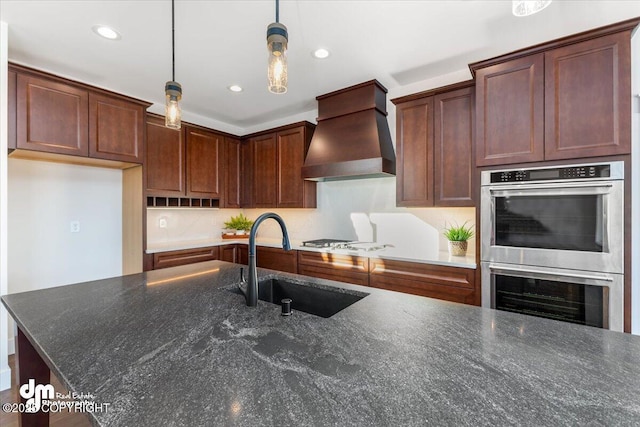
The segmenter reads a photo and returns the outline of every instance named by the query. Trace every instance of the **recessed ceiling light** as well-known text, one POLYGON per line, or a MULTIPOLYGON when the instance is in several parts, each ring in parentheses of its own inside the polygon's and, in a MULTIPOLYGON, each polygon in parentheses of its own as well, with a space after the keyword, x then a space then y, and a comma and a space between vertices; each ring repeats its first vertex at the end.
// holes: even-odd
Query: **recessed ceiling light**
POLYGON ((110 27, 102 25, 97 25, 92 27, 92 29, 96 34, 100 35, 100 36, 110 40, 117 40, 121 39, 121 36, 117 31, 110 27))
POLYGON ((329 52, 328 50, 323 48, 320 48, 316 50, 311 54, 316 58, 319 59, 324 59, 328 57, 329 56, 329 52))
POLYGON ((233 92, 239 92, 243 91, 243 88, 241 86, 237 85, 232 85, 228 87, 229 90, 233 92))

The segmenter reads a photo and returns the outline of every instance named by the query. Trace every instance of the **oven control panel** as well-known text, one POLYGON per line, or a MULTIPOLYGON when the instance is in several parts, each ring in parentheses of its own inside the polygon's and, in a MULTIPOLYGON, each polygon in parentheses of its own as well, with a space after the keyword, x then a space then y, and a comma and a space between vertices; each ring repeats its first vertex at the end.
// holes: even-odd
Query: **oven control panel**
POLYGON ((533 181, 556 180, 568 180, 596 178, 606 178, 611 176, 610 164, 604 164, 602 165, 591 165, 564 167, 536 169, 526 169, 492 172, 490 182, 495 183, 522 182, 533 181))

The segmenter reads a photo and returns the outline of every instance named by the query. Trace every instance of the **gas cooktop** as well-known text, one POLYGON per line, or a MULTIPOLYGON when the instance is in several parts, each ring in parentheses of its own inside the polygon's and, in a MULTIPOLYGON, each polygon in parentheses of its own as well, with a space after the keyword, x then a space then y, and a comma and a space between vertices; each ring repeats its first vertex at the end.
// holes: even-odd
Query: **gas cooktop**
POLYGON ((301 244, 306 247, 323 248, 332 248, 340 244, 345 244, 351 242, 349 240, 329 239, 317 239, 315 240, 305 241, 301 244))
POLYGON ((367 251, 365 252, 380 250, 392 245, 383 244, 375 242, 363 242, 333 239, 318 239, 316 240, 305 241, 301 244, 306 247, 320 248, 339 249, 358 251, 367 251))

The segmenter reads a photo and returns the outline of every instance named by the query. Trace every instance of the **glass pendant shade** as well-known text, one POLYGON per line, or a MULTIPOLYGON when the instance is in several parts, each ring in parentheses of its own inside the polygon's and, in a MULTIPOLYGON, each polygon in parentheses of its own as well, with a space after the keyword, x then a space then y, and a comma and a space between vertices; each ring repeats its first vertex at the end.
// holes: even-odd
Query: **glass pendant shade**
POLYGON ((172 129, 181 129, 181 108, 179 103, 182 93, 181 85, 174 81, 168 81, 165 86, 166 101, 165 108, 165 126, 172 129))
POLYGON ((551 2, 551 0, 512 0, 512 12, 514 16, 521 17, 528 16, 538 12, 542 10, 548 6, 551 2))
POLYGON ((268 62, 268 88, 271 93, 282 94, 287 92, 287 59, 286 54, 287 50, 288 36, 286 27, 282 24, 278 23, 273 23, 268 26, 267 33, 267 43, 269 55, 268 62))

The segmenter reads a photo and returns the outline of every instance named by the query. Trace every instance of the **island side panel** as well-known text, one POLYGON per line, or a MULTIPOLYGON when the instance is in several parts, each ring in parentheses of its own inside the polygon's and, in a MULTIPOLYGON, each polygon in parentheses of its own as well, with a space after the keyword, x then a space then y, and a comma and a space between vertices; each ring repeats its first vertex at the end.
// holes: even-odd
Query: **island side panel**
MULTIPOLYGON (((34 379, 36 384, 43 384, 45 385, 50 383, 50 371, 48 367, 34 348, 20 328, 18 328, 17 344, 16 351, 17 365, 19 385, 27 384, 30 379, 34 379)), ((49 414, 41 410, 35 413, 20 412, 19 425, 25 427, 49 427, 49 414)), ((20 402, 26 405, 26 399, 20 397, 20 402)))

